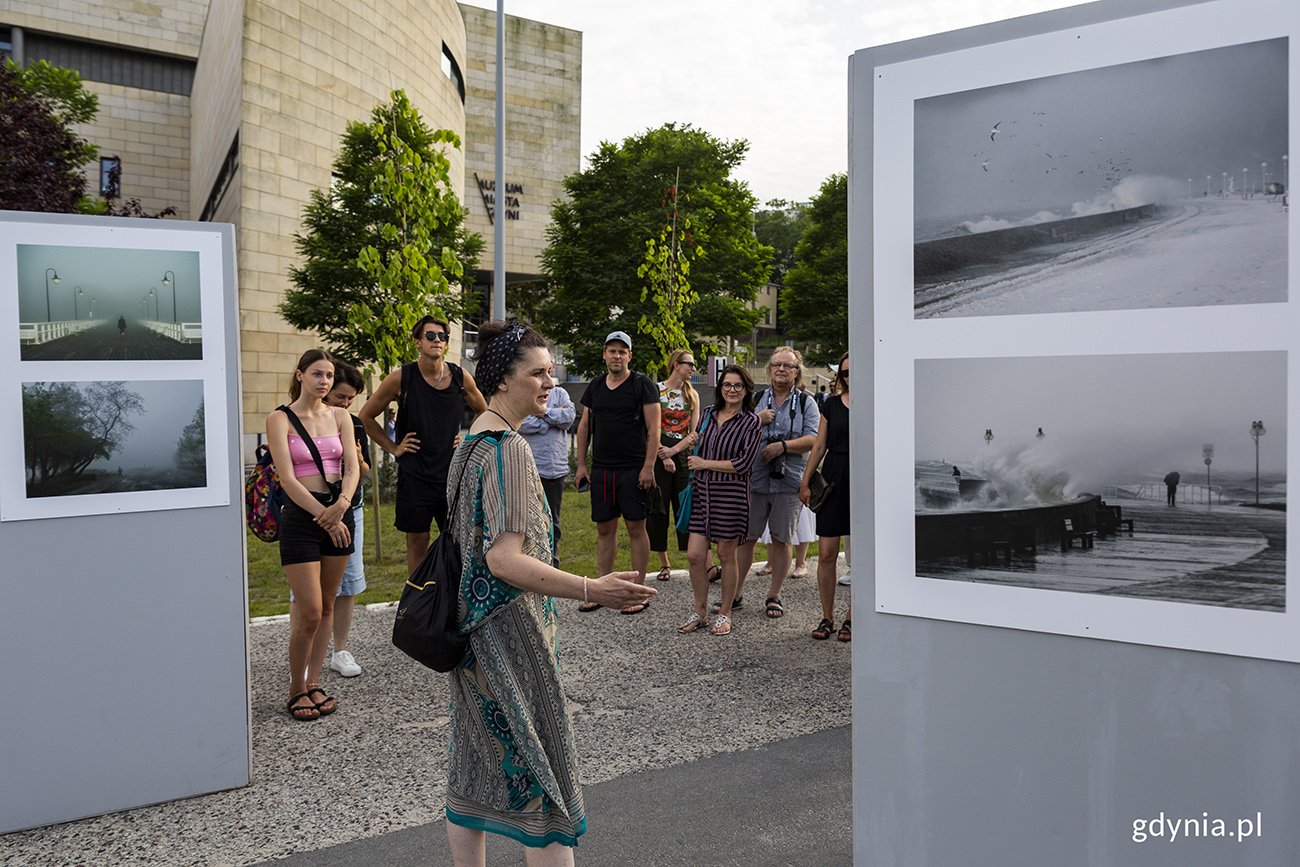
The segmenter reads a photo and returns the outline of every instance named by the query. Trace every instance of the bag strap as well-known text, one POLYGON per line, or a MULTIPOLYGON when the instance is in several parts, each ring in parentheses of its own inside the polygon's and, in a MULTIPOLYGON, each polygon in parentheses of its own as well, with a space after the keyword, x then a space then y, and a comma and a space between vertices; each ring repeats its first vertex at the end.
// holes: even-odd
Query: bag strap
POLYGON ((321 477, 325 478, 326 474, 320 454, 312 438, 299 418, 286 404, 277 408, 285 413, 297 431, 299 436, 306 444, 320 473, 321 477))
POLYGON ((482 442, 484 435, 479 435, 479 437, 471 444, 461 468, 456 487, 455 494, 448 511, 448 532, 452 527, 452 523, 455 519, 458 504, 463 485, 463 481, 464 475, 468 467, 469 461, 478 445, 482 442))

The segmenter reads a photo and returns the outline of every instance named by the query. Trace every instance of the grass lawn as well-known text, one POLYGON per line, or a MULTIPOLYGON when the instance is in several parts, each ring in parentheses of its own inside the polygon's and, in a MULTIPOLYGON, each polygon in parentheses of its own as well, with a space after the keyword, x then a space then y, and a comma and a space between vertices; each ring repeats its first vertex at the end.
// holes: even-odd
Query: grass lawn
MULTIPOLYGON (((405 536, 393 528, 392 503, 384 503, 381 512, 383 560, 375 557, 373 499, 368 496, 366 508, 365 558, 367 589, 357 599, 362 604, 392 601, 398 598, 407 575, 405 564, 405 536)), ((249 610, 250 616, 285 614, 288 610, 288 586, 280 564, 278 543, 266 543, 249 534, 247 538, 249 610)), ((595 528, 590 519, 590 496, 568 488, 563 498, 561 520, 561 567, 572 573, 597 577, 595 528)), ((620 531, 616 569, 631 569, 630 556, 625 533, 620 531)), ((673 568, 686 568, 685 554, 675 551, 675 539, 670 532, 669 552, 673 568)), ((755 560, 766 559, 766 546, 759 544, 755 553, 755 560)), ((658 556, 652 552, 650 566, 652 575, 658 568, 658 556)), ((810 568, 815 568, 816 543, 809 552, 810 568)))

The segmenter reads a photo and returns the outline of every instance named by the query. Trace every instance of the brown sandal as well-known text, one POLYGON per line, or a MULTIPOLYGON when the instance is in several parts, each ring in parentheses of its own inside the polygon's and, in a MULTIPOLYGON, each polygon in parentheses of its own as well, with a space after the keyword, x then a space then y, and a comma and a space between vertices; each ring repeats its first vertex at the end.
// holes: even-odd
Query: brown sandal
POLYGON ((834 632, 835 628, 833 621, 826 618, 822 618, 818 625, 811 633, 811 637, 820 641, 829 639, 834 632))

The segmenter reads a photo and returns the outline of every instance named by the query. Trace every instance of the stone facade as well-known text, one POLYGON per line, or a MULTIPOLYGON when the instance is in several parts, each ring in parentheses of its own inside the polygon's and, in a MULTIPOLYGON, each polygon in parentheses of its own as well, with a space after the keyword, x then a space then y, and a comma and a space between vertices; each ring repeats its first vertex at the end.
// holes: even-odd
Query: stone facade
MULTIPOLYGON (((347 121, 362 120, 396 88, 403 88, 430 127, 451 129, 463 138, 464 151, 450 152, 452 178, 465 178, 461 199, 470 211, 469 227, 489 242, 481 267, 490 275, 492 231, 474 175, 491 182, 494 158, 494 13, 441 0, 0 0, 0 27, 135 51, 135 62, 149 64, 148 57, 194 62, 190 93, 168 93, 86 79, 87 87, 101 97, 99 117, 81 132, 107 155, 122 157, 122 198, 139 197, 147 210, 175 207, 180 218, 231 222, 236 228, 245 452, 262 429, 266 413, 282 402, 296 358, 320 339, 290 327, 276 312, 288 285, 288 268, 299 261, 293 242, 311 191, 331 184, 331 168, 347 121), (464 77, 465 98, 444 68, 444 49, 464 77)), ((551 202, 562 194, 562 179, 579 168, 581 33, 522 19, 508 18, 507 164, 511 182, 522 185, 518 219, 508 223, 507 269, 512 275, 536 276, 551 202)), ((455 329, 448 357, 461 357, 460 333, 455 329)), ((98 166, 91 166, 92 190, 98 190, 98 166)))
MULTIPOLYGON (((563 196, 563 179, 580 168, 581 32, 507 15, 504 48, 506 59, 505 91, 506 175, 506 269, 508 282, 535 278, 540 272, 540 261, 552 203, 563 196)), ((464 202, 469 210, 468 226, 487 242, 482 259, 485 283, 490 282, 494 245, 493 228, 483 194, 495 198, 495 133, 496 17, 493 10, 461 5, 467 36, 469 63, 464 69, 466 89, 466 167, 464 202)))

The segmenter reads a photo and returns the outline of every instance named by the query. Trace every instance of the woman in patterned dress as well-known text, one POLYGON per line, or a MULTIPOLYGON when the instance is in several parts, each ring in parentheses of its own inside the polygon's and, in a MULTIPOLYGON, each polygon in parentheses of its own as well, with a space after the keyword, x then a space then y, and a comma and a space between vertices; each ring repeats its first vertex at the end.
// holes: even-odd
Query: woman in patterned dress
POLYGON ((759 449, 761 429, 758 417, 753 411, 753 380, 745 369, 736 365, 729 365, 723 369, 714 403, 701 422, 699 448, 688 460, 688 466, 694 472, 688 555, 695 610, 677 630, 683 634, 694 632, 707 626, 709 545, 715 542, 722 565, 721 588, 722 603, 710 631, 714 635, 730 634, 732 601, 738 581, 737 547, 747 533, 750 502, 750 472, 759 449))
POLYGON ((631 581, 637 573, 612 573, 592 581, 551 566, 553 526, 531 450, 516 428, 525 416, 544 414, 552 383, 546 342, 537 331, 497 321, 481 328, 476 379, 489 404, 455 452, 449 473, 448 500, 458 499, 450 530, 460 545, 463 562, 459 606, 461 631, 470 637, 466 659, 450 675, 451 734, 446 830, 456 865, 484 865, 487 830, 523 842, 528 865, 572 865, 574 847, 586 827, 575 749, 558 669, 555 596, 621 608, 649 600, 657 591, 631 581))

